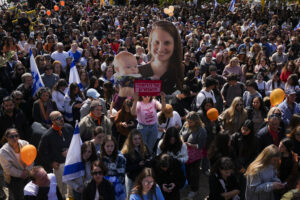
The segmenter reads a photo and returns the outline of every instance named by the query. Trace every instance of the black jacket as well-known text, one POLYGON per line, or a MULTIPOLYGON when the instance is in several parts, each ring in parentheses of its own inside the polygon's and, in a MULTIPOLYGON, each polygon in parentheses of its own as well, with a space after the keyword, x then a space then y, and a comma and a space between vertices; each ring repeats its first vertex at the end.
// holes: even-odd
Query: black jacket
POLYGON ((135 181, 136 177, 140 174, 145 167, 151 167, 151 162, 146 160, 149 159, 150 159, 150 155, 148 151, 147 154, 144 159, 141 156, 139 152, 135 150, 135 154, 134 157, 132 156, 128 153, 124 154, 124 155, 126 159, 126 173, 129 178, 133 181, 135 181), (138 164, 142 161, 144 161, 145 164, 142 166, 138 164))
POLYGON ((160 187, 163 194, 166 200, 180 200, 180 189, 184 186, 185 182, 185 178, 184 173, 181 167, 181 163, 176 159, 172 158, 172 160, 170 166, 167 170, 168 171, 163 171, 158 164, 159 156, 154 159, 154 164, 153 162, 154 168, 153 166, 156 177, 156 179, 155 179, 157 183, 160 187), (175 188, 173 189, 171 193, 168 193, 163 191, 163 184, 171 184, 169 183, 173 183, 175 184, 175 188))
POLYGON ((48 129, 46 133, 42 137, 39 145, 38 152, 39 157, 41 160, 42 164, 45 168, 46 169, 52 169, 52 166, 51 166, 54 161, 60 163, 64 163, 66 158, 62 156, 62 152, 64 152, 69 147, 74 131, 73 127, 65 122, 63 129, 62 127, 62 135, 60 136, 58 132, 53 129, 52 127, 48 129))
MULTIPOLYGON (((99 199, 108 200, 114 200, 115 198, 115 193, 113 185, 110 182, 103 178, 102 182, 98 187, 99 196, 103 198, 99 198, 99 199)), ((90 182, 86 183, 82 194, 82 200, 93 200, 95 199, 96 189, 96 184, 93 178, 90 182)))
POLYGON ((225 200, 225 199, 221 194, 225 192, 225 191, 220 181, 220 179, 224 181, 227 192, 229 192, 236 189, 239 189, 239 187, 235 177, 232 175, 229 177, 228 177, 226 181, 221 178, 219 174, 213 173, 209 176, 209 191, 210 191, 208 200, 225 200))
MULTIPOLYGON (((258 141, 258 150, 261 151, 266 147, 269 145, 274 144, 273 137, 272 139, 271 133, 270 135, 268 128, 268 124, 258 131, 257 135, 258 141)), ((285 137, 284 130, 280 129, 279 128, 278 135, 279 141, 283 139, 285 137)))

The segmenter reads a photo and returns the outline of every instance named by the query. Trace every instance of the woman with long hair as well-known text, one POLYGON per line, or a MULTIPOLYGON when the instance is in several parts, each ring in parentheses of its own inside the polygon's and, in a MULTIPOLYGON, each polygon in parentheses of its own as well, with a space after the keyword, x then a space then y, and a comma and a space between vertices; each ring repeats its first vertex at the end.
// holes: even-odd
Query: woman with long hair
POLYGON ((126 158, 120 153, 118 152, 118 148, 117 143, 114 137, 110 135, 107 135, 104 139, 102 145, 101 144, 100 161, 102 162, 108 167, 107 178, 110 181, 114 183, 115 189, 119 189, 116 192, 116 200, 122 200, 126 198, 125 190, 124 186, 125 182, 126 162, 126 158))
POLYGON ((268 82, 267 80, 266 87, 266 95, 269 96, 274 89, 279 88, 284 89, 284 82, 282 82, 280 78, 280 74, 278 71, 276 72, 272 75, 272 77, 268 82))
POLYGON ((284 189, 279 193, 283 194, 288 191, 295 188, 297 180, 298 174, 299 176, 298 167, 298 155, 292 150, 294 150, 293 141, 289 138, 284 138, 284 139, 280 141, 279 148, 279 150, 281 154, 281 160, 279 168, 279 174, 278 176, 281 181, 282 182, 286 183, 286 185, 284 189))
POLYGON ((149 37, 148 44, 148 48, 153 59, 147 64, 139 67, 139 73, 145 78, 150 78, 162 80, 162 91, 167 94, 171 94, 177 89, 181 89, 183 79, 184 71, 182 63, 182 52, 181 41, 180 36, 177 29, 171 22, 167 21, 158 21, 153 25, 152 30, 149 37))
POLYGON ((62 79, 66 79, 66 74, 63 69, 62 65, 60 61, 57 60, 53 62, 52 65, 53 69, 53 73, 57 74, 62 79))
POLYGON ((84 184, 92 179, 91 170, 92 163, 96 160, 97 160, 97 156, 96 151, 94 144, 90 141, 85 141, 81 146, 81 157, 84 167, 84 175, 75 179, 68 181, 67 184, 72 187, 74 200, 81 200, 82 198, 82 193, 84 188, 84 184))
POLYGON ((123 147, 121 153, 125 156, 126 160, 126 173, 125 180, 126 192, 128 196, 130 192, 138 175, 142 172, 145 167, 150 167, 151 165, 151 161, 150 163, 151 156, 146 146, 143 141, 142 136, 142 135, 138 130, 134 129, 133 129, 128 136, 123 147))
POLYGON ((184 185, 186 180, 181 166, 181 162, 174 158, 170 155, 167 153, 162 153, 154 159, 154 161, 153 168, 156 176, 156 180, 161 189, 164 196, 166 200, 180 200, 180 190, 184 185))
POLYGON ((296 66, 295 62, 293 60, 289 60, 291 61, 288 61, 282 69, 280 76, 281 82, 282 80, 285 84, 286 83, 289 76, 295 72, 296 66))
POLYGON ((83 91, 87 88, 89 87, 89 79, 87 71, 84 69, 80 69, 79 71, 79 75, 81 86, 82 86, 81 91, 83 91))
POLYGON ((290 138, 293 142, 294 150, 295 154, 296 152, 299 156, 300 154, 300 125, 299 125, 295 128, 287 135, 289 139, 290 138))
POLYGON ((222 74, 225 78, 226 77, 231 73, 237 74, 238 78, 239 82, 240 81, 244 80, 243 73, 242 74, 242 69, 239 64, 239 59, 237 57, 233 57, 232 59, 231 57, 229 64, 225 66, 225 67, 222 74))
POLYGON ((99 59, 95 59, 94 62, 94 64, 91 68, 88 74, 90 79, 92 76, 96 76, 97 78, 97 79, 101 77, 102 73, 100 64, 100 60, 99 59))
POLYGON ((69 91, 65 96, 64 101, 64 117, 66 121, 72 124, 74 124, 75 120, 78 119, 79 121, 80 117, 80 113, 79 111, 85 98, 81 91, 77 83, 76 84, 75 82, 70 84, 69 91))
POLYGON ((137 118, 131 114, 130 110, 132 106, 132 100, 130 99, 126 99, 123 104, 122 108, 118 111, 114 120, 115 120, 115 123, 118 134, 118 139, 117 137, 118 145, 121 149, 127 137, 132 129, 136 128, 137 122, 135 118, 137 118))
POLYGON ((299 85, 298 78, 296 74, 291 74, 288 78, 286 83, 285 84, 285 91, 290 90, 294 90, 298 92, 299 90, 299 85))
POLYGON ((275 190, 282 189, 286 186, 280 180, 277 176, 277 168, 279 164, 280 156, 280 152, 277 146, 273 144, 264 148, 263 150, 249 166, 246 171, 245 174, 247 180, 246 191, 246 200, 260 199, 264 199, 273 200, 275 199, 273 192, 275 190))
POLYGON ((180 137, 179 131, 178 129, 174 127, 171 127, 167 129, 166 132, 161 140, 159 141, 156 154, 159 155, 163 153, 166 153, 170 155, 174 158, 181 162, 181 163, 185 163, 188 159, 187 147, 185 143, 183 143, 180 137))
POLYGON ((10 128, 5 131, 4 135, 5 143, 0 150, 0 163, 2 167, 4 174, 4 178, 8 188, 9 194, 10 199, 20 200, 24 200, 24 188, 26 184, 30 169, 33 167, 33 163, 29 166, 24 163, 20 158, 21 150, 23 146, 30 144, 26 141, 21 139, 18 131, 14 128, 10 128))
POLYGON ((251 103, 249 107, 246 107, 248 118, 249 119, 253 121, 254 125, 254 129, 253 130, 255 135, 262 127, 265 121, 263 120, 266 118, 268 111, 268 110, 265 106, 262 98, 258 96, 253 98, 251 103))
POLYGON ((52 98, 55 103, 56 103, 58 110, 62 113, 64 113, 64 98, 66 94, 68 89, 68 85, 65 79, 60 79, 54 86, 52 92, 52 98))
POLYGON ((132 189, 129 197, 128 200, 155 200, 164 200, 164 198, 161 190, 157 184, 156 183, 154 177, 154 171, 150 168, 145 168, 140 174, 137 178, 133 189, 132 189))
POLYGON ((240 130, 241 127, 244 122, 247 118, 247 112, 245 108, 244 109, 244 105, 242 97, 235 97, 233 101, 232 102, 231 106, 219 115, 218 120, 220 123, 221 127, 225 130, 229 131, 230 134, 232 134, 240 130))
POLYGON ((241 199, 244 199, 246 184, 246 180, 244 176, 243 175, 251 162, 253 161, 258 154, 258 141, 255 135, 253 122, 250 120, 248 118, 242 126, 240 131, 233 134, 231 138, 231 146, 236 157, 234 161, 236 166, 236 170, 239 180, 241 191, 241 199))
POLYGON ((240 192, 240 188, 233 173, 235 168, 233 161, 228 157, 221 157, 217 162, 212 168, 211 173, 209 177, 209 191, 210 191, 208 199, 209 200, 230 199, 230 200, 235 199, 240 199, 239 196, 240 192))
MULTIPOLYGON (((196 112, 192 111, 187 114, 187 120, 183 126, 180 132, 181 135, 185 144, 186 144, 188 148, 199 150, 203 149, 205 147, 207 135, 206 131, 204 128, 204 124, 201 120, 199 116, 196 112)), ((201 158, 187 165, 186 166, 186 173, 189 184, 191 186, 191 190, 187 197, 191 198, 196 195, 196 194, 199 189, 199 178, 200 172, 199 170, 201 158)))

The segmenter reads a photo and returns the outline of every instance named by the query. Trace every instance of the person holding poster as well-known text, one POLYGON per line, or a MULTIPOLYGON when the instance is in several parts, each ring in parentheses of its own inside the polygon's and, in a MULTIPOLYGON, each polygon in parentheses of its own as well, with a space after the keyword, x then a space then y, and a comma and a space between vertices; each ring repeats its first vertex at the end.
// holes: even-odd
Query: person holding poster
POLYGON ((158 134, 158 120, 156 110, 160 110, 165 113, 166 102, 165 104, 165 93, 161 92, 161 103, 155 99, 154 99, 150 96, 142 96, 138 97, 136 93, 134 96, 134 100, 133 105, 131 108, 131 114, 137 116, 138 125, 137 126, 137 130, 141 132, 142 134, 144 143, 146 144, 150 152, 151 153, 152 153, 158 134))
POLYGON ((154 80, 162 80, 162 91, 169 95, 173 93, 177 90, 181 89, 184 73, 182 62, 182 51, 181 40, 177 29, 171 22, 167 21, 159 21, 154 24, 151 32, 149 38, 148 47, 152 57, 152 60, 148 63, 139 67, 139 72, 143 78, 154 80))

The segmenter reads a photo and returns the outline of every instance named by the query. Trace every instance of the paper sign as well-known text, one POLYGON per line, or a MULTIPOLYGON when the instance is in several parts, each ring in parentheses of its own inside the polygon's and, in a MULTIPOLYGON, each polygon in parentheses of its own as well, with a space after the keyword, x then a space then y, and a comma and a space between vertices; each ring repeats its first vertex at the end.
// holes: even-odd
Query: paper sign
POLYGON ((160 80, 135 80, 134 83, 134 91, 138 93, 139 96, 159 96, 161 91, 162 81, 160 80))

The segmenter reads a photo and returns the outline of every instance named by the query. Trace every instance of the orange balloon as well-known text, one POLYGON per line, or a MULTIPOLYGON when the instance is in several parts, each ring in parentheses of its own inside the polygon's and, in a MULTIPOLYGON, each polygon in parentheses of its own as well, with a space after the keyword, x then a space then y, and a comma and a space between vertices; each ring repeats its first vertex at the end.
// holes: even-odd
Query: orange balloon
POLYGON ((54 8, 55 11, 59 11, 59 6, 55 5, 54 8))
POLYGON ((275 106, 279 104, 283 101, 285 97, 285 93, 282 89, 278 88, 276 89, 275 89, 271 92, 270 97, 270 101, 272 106, 275 106))
POLYGON ((36 147, 30 144, 26 145, 21 149, 20 154, 21 159, 27 166, 31 165, 34 161, 37 155, 37 152, 36 147))
POLYGON ((208 119, 209 119, 212 121, 218 120, 217 119, 219 115, 218 110, 215 108, 211 108, 207 111, 207 115, 208 119))
POLYGON ((60 5, 63 6, 65 6, 65 1, 60 1, 60 5))
POLYGON ((48 9, 46 13, 49 17, 51 15, 51 11, 49 10, 48 9))

